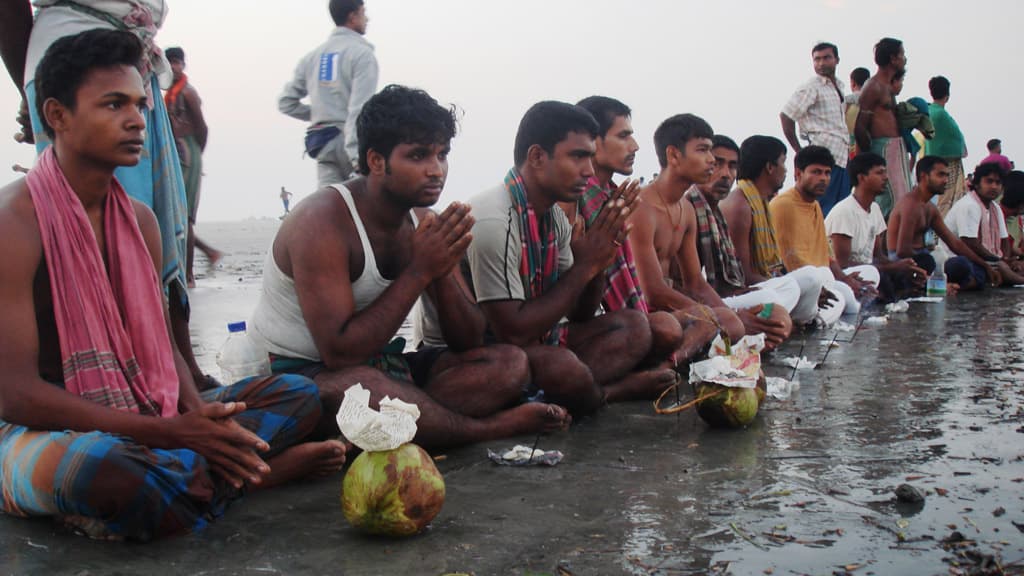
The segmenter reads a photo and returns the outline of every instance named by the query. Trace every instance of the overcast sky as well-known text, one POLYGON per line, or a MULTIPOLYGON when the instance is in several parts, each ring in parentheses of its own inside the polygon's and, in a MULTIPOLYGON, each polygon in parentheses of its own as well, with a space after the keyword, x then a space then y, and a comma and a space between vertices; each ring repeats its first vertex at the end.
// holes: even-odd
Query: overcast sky
MULTIPOLYGON (((676 113, 693 112, 705 118, 716 131, 739 140, 756 133, 782 136, 777 114, 795 87, 813 75, 809 50, 818 41, 832 41, 840 47, 839 77, 846 83, 850 70, 861 65, 873 70, 872 45, 884 35, 904 39, 908 61, 907 84, 900 98, 928 97, 927 79, 940 73, 952 80, 950 111, 965 133, 970 154, 968 169, 985 155, 984 144, 992 136, 1004 139, 1004 153, 1014 159, 1024 155, 1024 121, 1021 116, 1018 31, 1024 10, 1021 3, 994 0, 958 1, 860 0, 696 1, 614 0, 367 0, 368 38, 376 47, 382 84, 401 83, 423 88, 443 103, 454 103, 462 110, 461 129, 453 144, 448 182, 441 203, 462 200, 499 181, 512 163, 512 142, 520 117, 532 103, 546 98, 573 101, 595 94, 614 96, 631 106, 640 148, 635 174, 649 176, 658 169, 651 138, 659 122, 676 113)), ((278 113, 275 102, 300 57, 327 38, 333 27, 324 0, 263 1, 257 0, 170 0, 170 15, 158 38, 161 46, 181 45, 186 52, 189 78, 201 95, 210 132, 199 216, 200 223, 279 215, 279 189, 283 184, 299 199, 315 189, 315 162, 301 157, 305 124, 278 113)), ((13 142, 17 94, 6 75, 0 82, 0 183, 16 177, 9 165, 33 163, 33 149, 13 142)))

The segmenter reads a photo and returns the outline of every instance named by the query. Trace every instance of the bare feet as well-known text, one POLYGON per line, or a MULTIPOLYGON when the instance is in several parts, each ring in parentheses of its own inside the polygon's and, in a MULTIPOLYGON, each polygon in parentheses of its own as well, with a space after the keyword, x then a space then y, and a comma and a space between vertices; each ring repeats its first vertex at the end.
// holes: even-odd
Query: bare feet
POLYGON ((302 478, 320 478, 332 475, 340 471, 346 460, 346 446, 339 440, 328 440, 327 441, 302 443, 287 449, 268 461, 271 471, 259 485, 254 485, 251 489, 264 489, 302 478))
POLYGON ((674 369, 664 368, 657 368, 648 370, 634 372, 614 383, 605 387, 607 400, 609 403, 633 400, 648 400, 657 398, 659 394, 677 382, 678 375, 674 369))
POLYGON ((562 407, 557 405, 537 402, 531 402, 503 411, 483 421, 492 426, 491 439, 527 434, 565 430, 571 424, 572 418, 568 412, 562 407))
POLYGON ((212 248, 204 252, 208 261, 208 271, 212 274, 216 269, 217 265, 224 256, 224 254, 220 251, 212 248))

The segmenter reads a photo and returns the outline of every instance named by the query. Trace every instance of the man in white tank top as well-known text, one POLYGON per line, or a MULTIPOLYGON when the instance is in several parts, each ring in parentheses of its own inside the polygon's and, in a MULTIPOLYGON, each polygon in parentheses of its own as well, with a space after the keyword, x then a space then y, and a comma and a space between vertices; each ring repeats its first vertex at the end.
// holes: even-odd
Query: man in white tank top
POLYGON ((263 291, 252 321, 254 334, 271 352, 275 372, 297 372, 315 379, 324 405, 323 433, 338 433, 334 418, 347 388, 357 383, 370 390, 374 404, 386 395, 416 404, 421 412, 416 442, 428 447, 441 447, 564 428, 571 420, 565 409, 549 403, 520 404, 530 381, 527 356, 515 346, 482 346, 486 321, 457 274, 457 265, 470 242, 473 222, 468 205, 453 203, 439 215, 428 209, 438 201, 447 175, 447 155, 456 129, 453 111, 442 107, 424 91, 391 85, 365 104, 357 125, 361 177, 321 189, 295 207, 280 228, 266 262, 263 291), (403 354, 404 340, 393 339, 416 302, 426 292, 436 305, 450 350, 428 355, 403 354))

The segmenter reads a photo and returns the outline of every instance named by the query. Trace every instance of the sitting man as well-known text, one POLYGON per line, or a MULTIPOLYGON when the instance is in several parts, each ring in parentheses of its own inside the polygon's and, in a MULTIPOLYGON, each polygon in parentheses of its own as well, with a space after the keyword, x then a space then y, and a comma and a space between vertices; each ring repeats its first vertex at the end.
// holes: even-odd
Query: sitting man
POLYGON ((627 235, 626 217, 637 197, 617 191, 585 233, 577 227, 575 234, 558 202, 578 202, 594 173, 591 160, 595 153, 598 124, 587 110, 563 102, 545 101, 533 105, 521 120, 514 144, 514 164, 501 185, 481 193, 471 200, 476 219, 467 256, 475 295, 496 340, 525 348, 529 357, 534 387, 544 392, 545 397, 581 415, 595 411, 607 402, 653 397, 676 381, 673 369, 635 370, 649 355, 652 337, 646 314, 637 309, 625 308, 594 317, 605 293, 606 281, 604 272, 614 261, 627 235))
MULTIPOLYGON (((991 162, 979 165, 974 171, 972 180, 973 188, 954 204, 944 219, 944 223, 953 235, 957 236, 978 256, 987 263, 987 267, 995 268, 1001 278, 1001 285, 1008 286, 1024 284, 1024 277, 1010 266, 1011 242, 1002 212, 996 200, 1003 192, 1002 182, 1005 173, 999 164, 991 162)), ((946 271, 949 281, 957 282, 970 274, 979 285, 983 282, 985 271, 978 269, 976 265, 952 267, 947 262, 946 271)))
POLYGON ((768 204, 783 186, 787 172, 785 165, 787 150, 781 140, 769 136, 755 135, 746 139, 740 147, 737 188, 718 203, 745 281, 749 285, 774 288, 781 293, 779 278, 796 281, 799 291, 797 302, 793 308, 788 308, 792 321, 800 325, 806 325, 820 316, 821 311, 835 310, 834 317, 823 317, 824 323, 829 324, 838 319, 840 311, 833 308, 819 308, 819 301, 827 302, 832 296, 823 286, 829 274, 810 265, 787 273, 779 256, 774 231, 769 217, 768 204))
POLYGON ((1008 173, 1003 180, 1003 194, 999 201, 1003 214, 1006 227, 1011 240, 1009 253, 1005 255, 1009 259, 1010 265, 1019 271, 1024 263, 1024 231, 1022 227, 1024 211, 1024 172, 1014 170, 1008 173))
POLYGON ((956 273, 954 277, 947 277, 947 292, 982 289, 987 278, 993 284, 1001 281, 996 271, 992 269, 959 238, 947 228, 937 206, 932 200, 936 196, 946 193, 950 172, 946 159, 935 156, 925 156, 917 162, 915 168, 917 184, 908 195, 895 204, 887 224, 886 244, 890 260, 912 258, 917 266, 930 275, 936 269, 937 263, 926 246, 925 240, 927 231, 933 231, 956 256, 945 261, 944 271, 948 275, 950 270, 956 273), (980 280, 976 280, 970 273, 976 267, 980 275, 980 280))
POLYGON ((836 261, 843 269, 858 265, 874 264, 880 274, 879 290, 884 300, 892 301, 924 287, 928 274, 910 258, 890 260, 883 244, 886 224, 875 198, 884 191, 887 177, 885 159, 872 151, 859 154, 849 162, 848 171, 855 188, 852 194, 837 204, 825 219, 825 226, 836 261))
POLYGON ((739 160, 739 147, 728 137, 716 134, 712 139, 712 154, 715 160, 715 172, 708 182, 692 186, 683 197, 692 205, 697 224, 697 251, 706 280, 729 308, 735 311, 743 322, 748 334, 765 333, 769 348, 774 348, 788 337, 792 326, 789 311, 795 309, 800 297, 800 287, 794 279, 784 277, 774 278, 748 288, 742 268, 736 256, 725 219, 719 208, 719 202, 729 194, 735 181, 739 160))
POLYGON ((525 354, 511 346, 481 348, 484 322, 474 322, 475 304, 465 299, 454 269, 471 241, 469 207, 455 202, 439 215, 426 209, 438 201, 447 175, 447 154, 456 129, 454 114, 423 91, 392 85, 372 97, 365 105, 358 119, 359 163, 364 176, 319 190, 295 207, 279 229, 265 263, 262 294, 253 318, 253 336, 270 350, 274 372, 295 372, 311 377, 317 383, 325 409, 322 433, 338 433, 334 417, 348 388, 357 383, 370 390, 374 407, 385 395, 418 405, 420 412, 416 441, 426 447, 442 447, 561 428, 568 424, 568 415, 561 407, 539 403, 520 405, 530 375, 525 354), (424 291, 433 296, 451 352, 403 355, 404 339, 392 339, 424 291))
POLYGON ((871 265, 864 265, 843 269, 832 256, 826 234, 824 220, 820 206, 814 199, 824 194, 827 189, 833 162, 831 152, 826 148, 811 145, 803 148, 795 156, 795 187, 778 195, 769 205, 773 230, 775 231, 780 255, 786 268, 794 270, 808 265, 828 269, 830 275, 825 286, 838 299, 834 306, 846 314, 857 314, 860 309, 859 297, 876 297, 876 290, 880 277, 877 269, 871 265))
POLYGON ((630 235, 636 254, 637 269, 642 288, 653 308, 671 312, 682 322, 711 323, 731 341, 736 342, 746 334, 746 328, 738 316, 723 303, 721 299, 700 275, 700 262, 696 252, 697 223, 692 207, 683 200, 684 193, 694 184, 707 182, 714 170, 714 159, 710 152, 713 132, 704 120, 691 114, 680 114, 665 120, 656 130, 654 140, 661 169, 657 178, 640 192, 643 201, 631 218, 632 229, 630 235))
MULTIPOLYGON (((614 174, 631 175, 636 154, 639 147, 633 135, 630 109, 620 101, 602 96, 591 96, 576 104, 592 114, 599 124, 599 135, 595 141, 596 149, 592 162, 595 174, 588 180, 588 188, 577 203, 559 203, 571 225, 591 226, 599 213, 621 186, 623 193, 629 193, 639 186, 639 182, 626 180, 617 186, 612 180, 614 174)), ((640 286, 630 241, 627 237, 618 251, 615 261, 606 271, 606 287, 602 305, 606 313, 627 307, 647 312, 653 340, 650 361, 661 362, 672 357, 671 365, 677 365, 692 358, 714 338, 715 332, 709 325, 688 323, 685 331, 676 318, 664 311, 651 312, 640 286)))
POLYGON ((315 426, 322 412, 316 388, 299 375, 249 379, 199 395, 186 363, 172 343, 167 305, 160 286, 161 238, 153 211, 129 197, 114 176, 115 167, 135 165, 142 153, 147 96, 139 70, 143 45, 129 32, 96 29, 59 39, 49 47, 35 75, 38 111, 53 145, 45 150, 27 177, 0 189, 0 226, 4 230, 5 264, 0 270, 0 345, 5 352, 0 361, 0 501, 4 513, 22 516, 55 516, 95 537, 144 540, 201 529, 247 488, 266 487, 304 475, 337 471, 344 462, 345 447, 337 441, 298 444, 315 426))

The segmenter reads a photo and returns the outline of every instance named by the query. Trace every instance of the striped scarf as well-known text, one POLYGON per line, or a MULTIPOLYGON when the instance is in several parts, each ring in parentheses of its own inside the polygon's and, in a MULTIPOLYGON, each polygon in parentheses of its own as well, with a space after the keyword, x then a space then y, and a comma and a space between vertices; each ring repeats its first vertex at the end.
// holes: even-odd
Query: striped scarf
MULTIPOLYGON (((611 312, 626 308, 636 309, 646 313, 650 310, 641 290, 630 243, 627 237, 618 249, 615 261, 605 271, 607 282, 602 302, 606 311, 611 312)), ((610 181, 608 187, 603 187, 596 177, 591 177, 588 182, 588 187, 579 202, 580 214, 584 217, 587 227, 593 224, 601 210, 608 201, 616 188, 610 181)))
POLYGON ((760 275, 769 278, 781 275, 783 271, 783 264, 779 255, 774 231, 769 219, 768 207, 753 182, 748 180, 738 180, 737 185, 744 195, 752 210, 752 225, 753 243, 752 247, 753 267, 760 275))
MULTIPOLYGON (((520 219, 522 250, 519 270, 526 298, 538 298, 554 286, 558 278, 558 240, 552 211, 557 207, 553 207, 539 217, 527 200, 525 186, 519 171, 513 167, 505 177, 504 184, 511 197, 513 206, 520 219)), ((563 343, 565 332, 557 323, 542 339, 546 345, 559 345, 563 343)))
POLYGON ((706 200, 700 190, 693 185, 684 196, 693 205, 698 225, 698 253, 704 268, 707 281, 718 293, 728 293, 745 287, 745 280, 742 268, 736 256, 734 247, 728 232, 727 224, 717 205, 713 206, 706 200))

